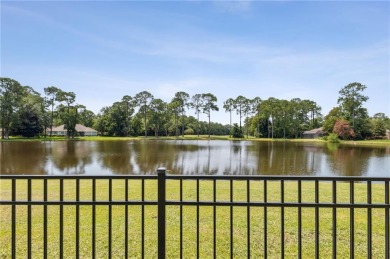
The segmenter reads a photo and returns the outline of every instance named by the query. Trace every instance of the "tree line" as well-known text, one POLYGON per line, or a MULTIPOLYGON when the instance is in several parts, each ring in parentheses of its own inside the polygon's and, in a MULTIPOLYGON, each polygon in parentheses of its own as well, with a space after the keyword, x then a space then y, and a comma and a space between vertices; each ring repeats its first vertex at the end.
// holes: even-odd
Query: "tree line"
POLYGON ((223 110, 231 115, 229 124, 223 125, 212 121, 212 112, 218 112, 217 97, 211 93, 201 93, 191 96, 184 91, 176 92, 168 103, 146 91, 142 91, 133 96, 126 95, 111 105, 102 108, 98 114, 94 114, 83 105, 76 103, 76 93, 68 92, 54 86, 44 87, 44 93, 40 94, 31 87, 21 85, 17 80, 1 77, 0 82, 0 118, 1 138, 7 138, 11 135, 30 137, 51 135, 52 127, 63 124, 67 132, 67 137, 71 138, 77 135, 75 128, 76 124, 81 124, 96 129, 101 135, 110 136, 142 136, 217 135, 228 135, 238 138, 248 136, 271 138, 300 138, 304 131, 322 127, 326 134, 333 133, 343 139, 381 137, 385 135, 386 128, 390 128, 389 118, 383 113, 377 114, 370 118, 363 104, 369 98, 361 93, 366 87, 358 83, 351 83, 340 90, 339 106, 334 108, 324 118, 321 113, 321 108, 315 101, 296 98, 289 100, 278 99, 273 97, 263 100, 259 96, 252 99, 241 96, 234 98, 229 98, 223 102, 223 110), (238 123, 232 123, 232 113, 237 114, 239 119, 238 123), (206 115, 207 121, 200 121, 200 114, 206 115), (195 113, 195 117, 186 114, 191 110, 195 113))

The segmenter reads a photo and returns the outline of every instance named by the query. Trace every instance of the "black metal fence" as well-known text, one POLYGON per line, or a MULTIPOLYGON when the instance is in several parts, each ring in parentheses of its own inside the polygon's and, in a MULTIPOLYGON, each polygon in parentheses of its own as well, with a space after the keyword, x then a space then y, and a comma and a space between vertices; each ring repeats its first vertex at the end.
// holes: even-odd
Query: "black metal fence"
POLYGON ((389 186, 390 178, 285 176, 195 176, 167 175, 163 167, 157 175, 133 176, 18 176, 0 175, 0 257, 23 258, 81 257, 94 258, 110 257, 115 258, 260 258, 274 257, 286 258, 346 258, 389 258, 390 243, 389 186))

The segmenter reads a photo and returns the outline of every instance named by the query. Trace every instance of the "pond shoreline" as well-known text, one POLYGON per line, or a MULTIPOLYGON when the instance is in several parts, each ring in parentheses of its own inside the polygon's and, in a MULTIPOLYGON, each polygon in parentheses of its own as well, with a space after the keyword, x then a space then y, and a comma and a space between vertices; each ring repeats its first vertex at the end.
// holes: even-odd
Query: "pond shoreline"
MULTIPOLYGON (((330 143, 325 140, 319 139, 280 139, 258 138, 253 137, 245 138, 232 138, 228 136, 212 136, 208 137, 207 135, 203 136, 190 135, 190 136, 187 135, 183 137, 181 136, 178 137, 172 136, 165 137, 167 136, 154 137, 156 136, 140 137, 108 137, 104 136, 90 137, 78 137, 70 139, 62 137, 52 137, 30 138, 12 137, 9 139, 0 139, 0 142, 20 142, 27 141, 25 142, 36 141, 126 141, 133 140, 131 141, 152 140, 214 140, 237 141, 249 141, 272 142, 284 142, 307 143, 330 143)), ((372 145, 379 146, 390 146, 390 140, 351 140, 345 141, 343 140, 338 143, 331 143, 336 144, 358 146, 372 145)))

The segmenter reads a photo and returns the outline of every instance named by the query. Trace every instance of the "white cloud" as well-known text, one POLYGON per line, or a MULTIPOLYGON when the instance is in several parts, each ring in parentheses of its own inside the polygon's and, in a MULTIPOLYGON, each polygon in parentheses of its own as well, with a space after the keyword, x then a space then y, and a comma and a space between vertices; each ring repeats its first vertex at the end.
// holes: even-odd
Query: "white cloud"
MULTIPOLYGON (((270 97, 289 99, 296 97, 311 99, 319 103, 326 114, 336 103, 339 89, 350 82, 358 81, 367 85, 370 98, 368 104, 370 110, 377 112, 381 110, 390 114, 390 109, 381 108, 389 104, 389 41, 359 48, 339 49, 302 49, 291 44, 290 47, 281 47, 276 44, 272 45, 260 39, 254 40, 251 35, 241 38, 234 34, 225 35, 211 32, 206 28, 196 27, 183 21, 181 30, 188 30, 192 35, 184 35, 175 30, 158 31, 145 27, 126 24, 104 25, 104 21, 98 22, 93 26, 105 26, 101 29, 113 28, 109 31, 112 37, 78 28, 29 11, 8 7, 20 15, 29 15, 34 19, 44 22, 89 42, 89 47, 101 55, 98 59, 105 55, 113 59, 117 56, 121 57, 117 63, 109 64, 103 68, 87 62, 79 67, 58 67, 48 63, 40 67, 27 60, 22 64, 13 64, 9 62, 2 64, 2 70, 7 72, 16 79, 37 89, 58 83, 58 87, 78 93, 78 101, 86 104, 88 108, 96 111, 105 105, 110 105, 126 94, 133 95, 143 90, 149 91, 157 98, 170 101, 176 91, 184 91, 192 94, 210 92, 218 97, 221 111, 213 115, 217 121, 224 122, 229 121, 222 109, 222 102, 228 98, 243 95, 249 98, 259 96, 263 99, 270 97), (137 61, 132 60, 132 56, 140 56, 142 68, 137 67, 137 61), (23 76, 22 71, 28 71, 28 75, 23 76), (145 66, 147 59, 153 60, 145 66), (49 79, 41 75, 50 75, 49 79)), ((228 11, 250 11, 252 1, 215 1, 214 5, 228 11)), ((84 61, 79 56, 80 64, 84 61)))

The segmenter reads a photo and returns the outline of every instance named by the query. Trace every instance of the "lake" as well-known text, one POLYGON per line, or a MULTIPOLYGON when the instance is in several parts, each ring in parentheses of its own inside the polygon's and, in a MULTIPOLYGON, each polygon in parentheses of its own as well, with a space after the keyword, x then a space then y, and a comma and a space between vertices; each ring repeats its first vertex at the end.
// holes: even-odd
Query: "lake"
POLYGON ((63 174, 70 175, 78 174, 99 175, 122 174, 154 174, 158 167, 164 166, 173 174, 193 175, 197 174, 216 175, 305 175, 328 176, 373 176, 390 177, 390 147, 355 146, 324 143, 290 142, 227 141, 219 140, 138 140, 134 141, 71 141, 15 142, 0 142, 0 174, 59 175, 63 174))

